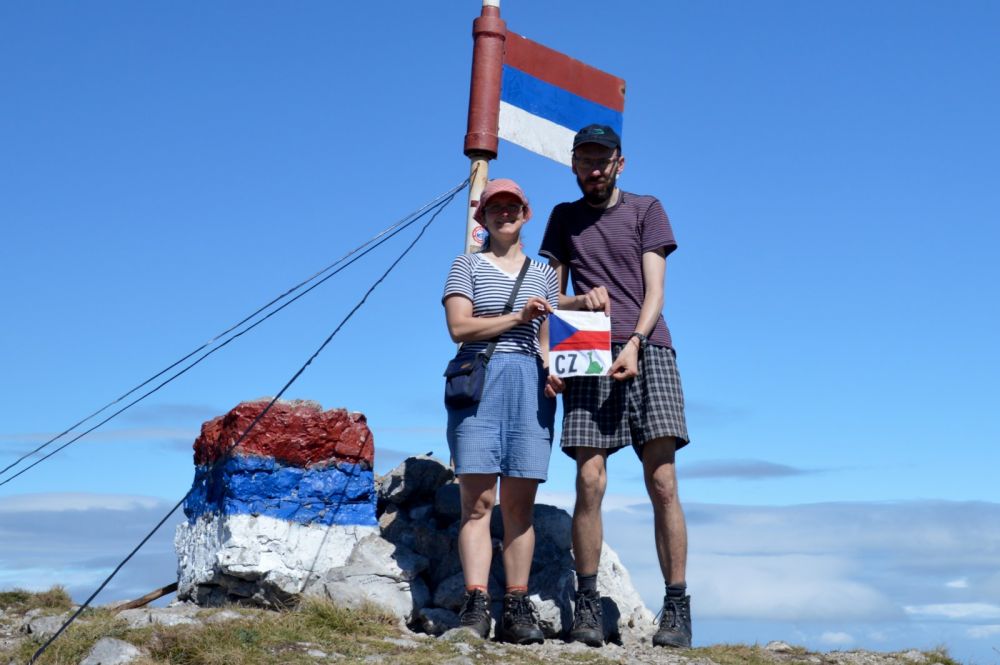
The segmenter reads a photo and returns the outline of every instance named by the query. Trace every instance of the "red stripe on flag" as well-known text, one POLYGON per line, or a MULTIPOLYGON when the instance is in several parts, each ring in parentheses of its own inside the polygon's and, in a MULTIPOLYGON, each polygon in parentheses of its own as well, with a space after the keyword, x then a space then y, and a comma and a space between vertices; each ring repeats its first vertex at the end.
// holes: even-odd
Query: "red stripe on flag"
POLYGON ((507 31, 504 63, 574 94, 619 112, 624 112, 625 84, 624 80, 590 66, 580 61, 512 32, 507 31))
POLYGON ((606 349, 610 347, 610 331, 579 331, 556 344, 552 346, 551 351, 590 350, 602 348, 606 349))

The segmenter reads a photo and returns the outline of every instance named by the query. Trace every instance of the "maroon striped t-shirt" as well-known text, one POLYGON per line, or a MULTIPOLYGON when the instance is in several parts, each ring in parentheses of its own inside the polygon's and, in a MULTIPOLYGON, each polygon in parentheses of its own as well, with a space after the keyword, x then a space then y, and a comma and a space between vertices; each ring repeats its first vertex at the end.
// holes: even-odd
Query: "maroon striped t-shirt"
MULTIPOLYGON (((668 256, 677 247, 668 217, 656 197, 620 191, 618 203, 608 209, 595 209, 581 200, 558 204, 551 213, 539 253, 569 267, 575 294, 583 294, 598 286, 607 287, 612 304, 612 341, 624 343, 635 329, 645 292, 642 270, 642 253, 663 248, 668 256)), ((661 313, 648 342, 661 346, 672 347, 669 330, 661 313)))

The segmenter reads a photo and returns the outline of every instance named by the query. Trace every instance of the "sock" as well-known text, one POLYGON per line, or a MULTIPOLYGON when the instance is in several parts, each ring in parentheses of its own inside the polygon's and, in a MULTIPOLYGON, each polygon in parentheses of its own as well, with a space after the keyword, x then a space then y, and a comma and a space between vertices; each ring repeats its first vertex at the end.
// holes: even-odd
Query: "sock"
POLYGON ((528 587, 526 586, 507 586, 506 589, 506 595, 517 595, 522 596, 527 595, 528 587))
POLYGON ((470 593, 477 591, 477 590, 487 595, 487 587, 482 585, 466 585, 465 590, 470 593))
POLYGON ((597 592, 597 575, 596 573, 589 575, 582 575, 577 572, 577 590, 581 592, 584 591, 588 591, 597 592))
POLYGON ((682 598, 686 593, 687 586, 685 582, 671 584, 667 582, 665 585, 666 595, 675 598, 682 598))

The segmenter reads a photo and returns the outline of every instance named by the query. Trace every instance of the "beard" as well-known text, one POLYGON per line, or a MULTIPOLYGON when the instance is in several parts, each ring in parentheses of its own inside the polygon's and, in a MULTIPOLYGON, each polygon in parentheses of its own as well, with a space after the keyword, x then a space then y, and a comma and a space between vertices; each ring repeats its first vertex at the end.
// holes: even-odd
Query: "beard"
POLYGON ((582 179, 577 175, 577 183, 583 195, 584 201, 593 206, 603 206, 609 201, 615 189, 618 174, 615 172, 609 177, 605 178, 603 177, 582 179))

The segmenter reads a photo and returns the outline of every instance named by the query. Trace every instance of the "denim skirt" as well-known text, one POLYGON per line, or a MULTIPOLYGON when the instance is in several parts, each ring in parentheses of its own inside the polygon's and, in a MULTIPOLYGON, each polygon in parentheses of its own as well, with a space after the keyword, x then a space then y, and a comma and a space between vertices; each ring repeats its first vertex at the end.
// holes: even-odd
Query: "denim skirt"
POLYGON ((486 474, 542 480, 546 479, 551 451, 556 401, 544 396, 545 374, 540 357, 514 352, 498 352, 493 354, 488 364, 483 394, 479 404, 461 409, 448 408, 447 438, 456 474, 486 474))

